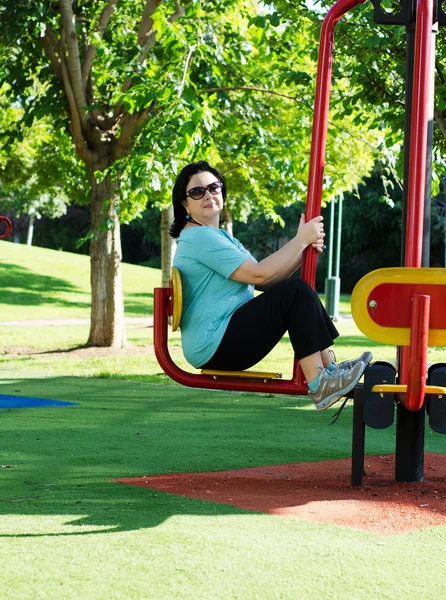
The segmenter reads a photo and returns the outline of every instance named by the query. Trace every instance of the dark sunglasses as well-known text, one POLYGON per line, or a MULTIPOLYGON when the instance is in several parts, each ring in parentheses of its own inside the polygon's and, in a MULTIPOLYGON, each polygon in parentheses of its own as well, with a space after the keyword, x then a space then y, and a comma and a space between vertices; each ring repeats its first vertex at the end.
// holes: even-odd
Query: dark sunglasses
POLYGON ((214 182, 205 187, 195 187, 190 189, 186 196, 188 196, 195 200, 202 199, 208 190, 212 195, 217 195, 222 191, 223 185, 221 182, 214 182))

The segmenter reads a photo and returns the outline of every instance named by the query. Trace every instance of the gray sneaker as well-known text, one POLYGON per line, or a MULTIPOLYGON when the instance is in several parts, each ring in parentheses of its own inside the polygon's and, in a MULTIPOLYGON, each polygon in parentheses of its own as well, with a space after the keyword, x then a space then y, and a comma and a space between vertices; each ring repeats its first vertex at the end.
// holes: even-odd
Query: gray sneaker
POLYGON ((356 359, 343 361, 339 363, 335 363, 335 369, 349 370, 353 368, 358 362, 363 362, 367 367, 371 360, 372 360, 373 356, 371 352, 367 351, 362 354, 356 359))
POLYGON ((348 370, 340 369, 336 369, 330 372, 326 369, 322 369, 320 375, 320 384, 318 390, 314 393, 309 391, 309 394, 317 410, 320 411, 327 409, 353 389, 359 381, 367 365, 361 361, 355 364, 352 369, 348 370))

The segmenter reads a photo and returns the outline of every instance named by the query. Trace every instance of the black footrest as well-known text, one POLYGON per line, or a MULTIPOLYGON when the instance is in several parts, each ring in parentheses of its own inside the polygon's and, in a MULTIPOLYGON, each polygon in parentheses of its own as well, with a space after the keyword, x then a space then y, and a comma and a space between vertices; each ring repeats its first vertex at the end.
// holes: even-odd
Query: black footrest
POLYGON ((394 420, 394 394, 381 394, 377 392, 371 392, 374 385, 386 383, 389 384, 395 383, 396 373, 395 368, 392 364, 385 362, 379 361, 366 368, 364 378, 364 397, 363 420, 366 425, 372 428, 379 429, 387 428, 393 424, 394 420))
MULTIPOLYGON (((429 415, 429 426, 435 431, 441 434, 446 434, 446 396, 444 395, 440 397, 434 394, 429 394, 427 397, 427 411, 429 415)), ((442 387, 446 387, 446 363, 438 363, 430 367, 428 373, 428 383, 431 385, 437 385, 442 387)))

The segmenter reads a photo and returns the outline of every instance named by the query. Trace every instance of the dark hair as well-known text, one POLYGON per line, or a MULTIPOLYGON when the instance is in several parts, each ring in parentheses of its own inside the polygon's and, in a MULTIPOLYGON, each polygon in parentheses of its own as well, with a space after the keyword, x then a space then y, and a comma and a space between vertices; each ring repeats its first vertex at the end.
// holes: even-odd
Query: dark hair
POLYGON ((186 193, 187 185, 191 177, 197 173, 208 172, 212 173, 223 185, 222 191, 223 203, 226 199, 226 181, 224 175, 218 170, 214 168, 205 161, 200 161, 190 164, 184 167, 179 174, 174 185, 172 195, 174 219, 169 230, 170 235, 174 238, 178 238, 187 221, 187 212, 183 204, 186 199, 186 193))

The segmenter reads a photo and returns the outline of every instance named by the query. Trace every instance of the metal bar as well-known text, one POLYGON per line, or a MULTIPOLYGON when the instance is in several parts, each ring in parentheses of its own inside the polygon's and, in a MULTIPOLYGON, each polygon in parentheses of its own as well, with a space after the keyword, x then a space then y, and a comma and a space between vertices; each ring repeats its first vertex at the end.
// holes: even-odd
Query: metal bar
MULTIPOLYGON (((325 162, 326 142, 332 70, 332 59, 334 43, 334 29, 336 24, 342 16, 357 5, 363 3, 367 0, 338 0, 327 14, 322 25, 318 58, 318 64, 313 122, 306 210, 306 221, 310 220, 320 214, 322 195, 323 178, 325 162)), ((305 250, 302 265, 301 278, 308 282, 314 289, 317 251, 310 247, 305 250)))
POLYGON ((427 356, 430 310, 430 295, 414 294, 411 319, 411 336, 409 352, 408 380, 405 405, 410 410, 419 410, 424 402, 427 368, 427 356))
POLYGON ((422 259, 423 227, 423 216, 426 174, 426 165, 428 130, 429 106, 431 79, 430 71, 432 66, 431 55, 431 48, 433 9, 432 0, 418 0, 417 7, 414 65, 414 74, 412 100, 411 136, 409 170, 407 212, 405 263, 405 267, 420 267, 422 259))
POLYGON ((340 278, 340 266, 341 250, 342 228, 342 220, 343 200, 343 196, 344 195, 340 194, 337 204, 338 204, 337 234, 336 243, 335 266, 335 277, 340 278))
POLYGON ((424 473, 424 449, 425 427, 425 405, 418 411, 410 411, 402 404, 398 402, 397 407, 396 442, 395 467, 395 479, 398 481, 423 481, 424 473))
POLYGON ((329 280, 332 276, 333 256, 334 236, 335 214, 335 203, 334 198, 330 203, 330 219, 329 228, 328 251, 328 269, 327 276, 329 280))
POLYGON ((360 486, 362 482, 364 467, 365 437, 365 426, 363 417, 364 397, 364 390, 363 385, 359 385, 354 392, 353 419, 352 444, 351 484, 353 486, 360 486))
MULTIPOLYGON (((432 44, 432 31, 433 5, 431 0, 418 0, 417 7, 413 67, 413 86, 411 103, 410 144, 407 179, 405 186, 407 190, 405 253, 404 267, 422 267, 424 213, 426 182, 426 167, 428 138, 429 102, 432 96, 432 60, 431 56, 432 44)), ((409 364, 408 347, 401 347, 399 354, 399 381, 403 384, 407 384, 407 375, 409 364)), ((405 398, 401 397, 402 402, 405 403, 405 398)))
POLYGON ((174 380, 181 384, 189 387, 209 389, 218 389, 232 391, 271 393, 290 395, 307 395, 307 385, 298 385, 292 380, 253 380, 230 377, 222 379, 214 379, 211 375, 196 374, 185 371, 176 365, 171 358, 168 348, 168 326, 167 322, 168 288, 155 288, 154 293, 154 346, 156 358, 164 372, 174 380))
MULTIPOLYGON (((323 178, 325 161, 327 130, 332 71, 332 59, 334 43, 334 31, 336 24, 343 15, 359 4, 363 4, 367 0, 338 0, 334 6, 328 12, 324 20, 321 31, 319 48, 313 121, 306 209, 305 217, 306 222, 319 215, 321 210, 323 178)), ((304 250, 301 271, 301 278, 309 283, 314 290, 315 285, 317 251, 311 247, 304 250)), ((304 379, 303 372, 295 359, 293 370, 293 380, 298 385, 303 385, 304 379)))

